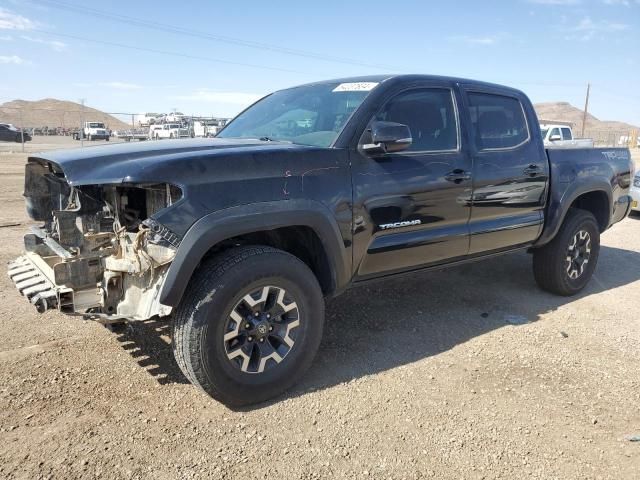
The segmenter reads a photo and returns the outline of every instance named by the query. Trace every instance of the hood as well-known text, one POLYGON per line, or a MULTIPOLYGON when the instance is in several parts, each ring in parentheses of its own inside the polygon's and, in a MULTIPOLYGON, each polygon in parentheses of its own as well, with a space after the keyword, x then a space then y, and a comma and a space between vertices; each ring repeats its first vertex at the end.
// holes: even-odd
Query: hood
POLYGON ((267 142, 254 139, 222 139, 213 138, 166 141, 129 143, 45 152, 33 155, 28 161, 43 161, 52 163, 60 168, 69 184, 77 186, 83 185, 148 182, 164 182, 179 181, 180 177, 186 174, 194 175, 199 171, 210 171, 213 162, 220 161, 231 156, 256 154, 281 150, 298 150, 316 148, 282 142, 267 142))

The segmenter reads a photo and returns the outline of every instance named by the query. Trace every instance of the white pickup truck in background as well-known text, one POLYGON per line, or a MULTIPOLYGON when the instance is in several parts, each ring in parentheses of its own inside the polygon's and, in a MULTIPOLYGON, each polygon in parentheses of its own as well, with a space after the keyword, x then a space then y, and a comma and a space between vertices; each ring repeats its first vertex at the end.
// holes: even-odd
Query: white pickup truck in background
POLYGON ((156 140, 168 138, 170 139, 190 137, 190 133, 188 129, 179 124, 170 124, 154 125, 150 127, 149 138, 156 140))
POLYGON ((594 148, 594 143, 592 139, 575 139, 571 128, 569 125, 557 124, 541 124, 540 127, 545 148, 594 148))
POLYGON ((99 139, 109 141, 110 137, 110 131, 106 127, 104 123, 98 122, 89 121, 84 123, 83 129, 81 131, 72 133, 75 140, 80 140, 80 138, 87 139, 91 141, 99 139))

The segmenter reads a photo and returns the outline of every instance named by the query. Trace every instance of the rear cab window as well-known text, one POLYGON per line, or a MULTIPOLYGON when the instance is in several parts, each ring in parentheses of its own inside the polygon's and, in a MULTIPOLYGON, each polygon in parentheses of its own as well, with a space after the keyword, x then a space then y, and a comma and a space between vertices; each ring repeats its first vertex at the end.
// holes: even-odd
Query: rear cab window
POLYGON ((511 149, 527 143, 530 139, 530 135, 523 106, 518 98, 505 95, 472 91, 467 93, 469 111, 473 136, 477 149, 481 151, 488 150, 511 149))
POLYGON ((562 128, 562 136, 563 140, 572 140, 572 133, 570 128, 562 128))

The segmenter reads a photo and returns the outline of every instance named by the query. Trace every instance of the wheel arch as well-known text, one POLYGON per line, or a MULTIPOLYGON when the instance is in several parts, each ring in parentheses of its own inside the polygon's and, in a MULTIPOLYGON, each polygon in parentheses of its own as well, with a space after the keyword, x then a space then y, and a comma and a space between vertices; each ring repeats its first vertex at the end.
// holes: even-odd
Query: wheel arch
POLYGON ((534 246, 541 246, 547 244, 556 236, 568 213, 571 208, 580 208, 591 212, 596 218, 601 233, 609 227, 611 223, 613 203, 613 197, 610 183, 603 179, 593 179, 587 183, 583 183, 576 185, 572 184, 560 194, 552 195, 545 216, 545 225, 542 234, 534 246))
POLYGON ((610 223, 611 215, 611 202, 609 197, 604 190, 594 190, 580 194, 574 198, 569 208, 579 208, 588 211, 593 214, 597 221, 600 232, 601 233, 607 229, 610 223))
POLYGON ((202 217, 187 231, 169 268, 160 296, 161 304, 176 307, 180 301, 191 277, 203 259, 222 250, 239 245, 260 244, 272 246, 288 252, 299 258, 309 266, 317 277, 325 295, 331 295, 342 289, 348 283, 351 263, 339 228, 335 219, 324 205, 311 200, 285 200, 273 202, 263 202, 228 208, 202 217))

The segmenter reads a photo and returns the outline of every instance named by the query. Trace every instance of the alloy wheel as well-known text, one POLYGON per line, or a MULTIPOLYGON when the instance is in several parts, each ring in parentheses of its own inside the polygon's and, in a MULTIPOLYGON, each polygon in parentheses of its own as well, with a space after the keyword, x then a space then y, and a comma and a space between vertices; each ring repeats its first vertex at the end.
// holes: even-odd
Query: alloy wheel
POLYGON ((226 356, 232 364, 243 372, 251 374, 258 374, 277 366, 290 352, 295 345, 297 331, 301 321, 299 309, 295 300, 285 289, 275 286, 264 286, 253 290, 242 297, 232 309, 226 322, 223 339, 226 356))
POLYGON ((591 235, 585 230, 579 230, 572 238, 567 249, 566 264, 566 271, 570 279, 575 280, 582 276, 590 259, 591 253, 591 235))

